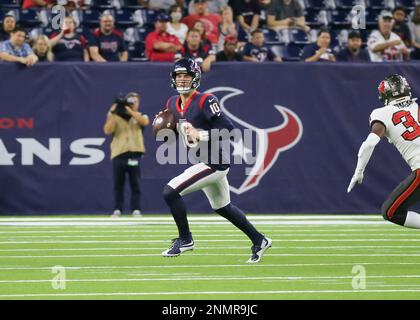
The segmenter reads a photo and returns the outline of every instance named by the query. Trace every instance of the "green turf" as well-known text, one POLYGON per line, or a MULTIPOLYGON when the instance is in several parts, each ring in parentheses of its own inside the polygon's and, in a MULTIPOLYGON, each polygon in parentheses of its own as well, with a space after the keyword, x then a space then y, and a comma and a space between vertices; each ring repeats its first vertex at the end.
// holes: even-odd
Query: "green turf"
MULTIPOLYGON (((420 299, 420 232, 386 223, 375 224, 299 224, 294 222, 304 221, 305 216, 289 216, 289 220, 274 216, 268 220, 253 220, 258 228, 273 239, 273 246, 258 265, 250 265, 245 263, 249 256, 251 244, 245 236, 229 224, 215 224, 210 221, 193 221, 191 227, 196 243, 196 249, 177 258, 164 258, 159 254, 170 245, 170 238, 176 237, 176 229, 170 219, 161 223, 155 218, 160 216, 147 216, 137 224, 127 225, 118 225, 109 220, 110 225, 73 226, 5 225, 1 223, 9 220, 20 221, 15 217, 3 217, 0 222, 0 299, 236 299, 420 299), (353 275, 352 271, 355 266, 362 266, 366 272, 366 289, 352 288, 353 275), (66 275, 65 289, 53 289, 53 266, 64 266, 66 275), (289 224, 277 224, 286 220, 289 224)), ((366 218, 350 217, 348 221, 380 222, 381 218, 377 216, 366 218)), ((331 215, 308 220, 320 222, 331 220, 331 215)), ((72 217, 81 221, 89 221, 80 217, 72 217)), ((338 221, 346 216, 335 216, 338 221)), ((41 217, 39 221, 52 221, 41 217)))

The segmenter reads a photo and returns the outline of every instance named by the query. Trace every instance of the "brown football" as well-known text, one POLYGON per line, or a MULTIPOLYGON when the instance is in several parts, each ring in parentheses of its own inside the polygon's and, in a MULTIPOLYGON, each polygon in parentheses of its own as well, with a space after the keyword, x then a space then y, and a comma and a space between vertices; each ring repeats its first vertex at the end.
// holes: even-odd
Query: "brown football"
POLYGON ((153 133, 155 138, 160 130, 165 129, 175 130, 176 126, 176 119, 173 113, 168 109, 167 109, 163 111, 153 120, 152 127, 153 133))

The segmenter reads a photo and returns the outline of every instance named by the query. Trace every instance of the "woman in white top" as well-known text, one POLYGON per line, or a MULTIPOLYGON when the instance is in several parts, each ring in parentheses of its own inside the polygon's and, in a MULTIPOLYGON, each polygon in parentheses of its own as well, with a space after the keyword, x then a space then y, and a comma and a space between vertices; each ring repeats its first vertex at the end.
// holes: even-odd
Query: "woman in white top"
POLYGON ((180 22, 183 17, 183 9, 181 6, 177 5, 172 5, 169 11, 169 18, 170 20, 167 25, 167 31, 168 33, 176 36, 182 44, 184 44, 187 32, 188 32, 188 28, 186 24, 180 22))
POLYGON ((412 44, 413 50, 411 54, 411 58, 413 59, 420 60, 420 5, 417 5, 414 10, 413 13, 412 19, 409 23, 410 30, 412 35, 412 44))

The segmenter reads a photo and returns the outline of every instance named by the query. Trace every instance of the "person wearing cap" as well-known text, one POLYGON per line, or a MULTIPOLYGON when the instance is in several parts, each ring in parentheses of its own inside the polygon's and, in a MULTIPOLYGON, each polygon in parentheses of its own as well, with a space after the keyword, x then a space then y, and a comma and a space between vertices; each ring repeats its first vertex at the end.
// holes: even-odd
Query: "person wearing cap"
POLYGON ((5 41, 10 39, 10 35, 12 31, 16 26, 16 21, 15 16, 11 13, 7 13, 4 18, 3 21, 2 27, 0 29, 0 42, 5 41))
POLYGON ((406 17, 406 11, 404 7, 402 6, 396 6, 392 11, 393 18, 394 20, 394 24, 392 30, 395 33, 400 37, 408 49, 412 46, 412 39, 410 30, 408 25, 405 21, 406 17))
POLYGON ((146 55, 149 61, 158 62, 174 62, 176 55, 182 52, 183 47, 178 38, 174 35, 167 33, 167 23, 169 19, 167 15, 162 13, 157 16, 155 23, 155 31, 149 33, 146 38, 146 55))
POLYGON ((245 46, 242 53, 244 61, 255 62, 265 62, 269 61, 280 62, 282 61, 281 57, 276 54, 270 47, 265 44, 264 32, 260 29, 255 29, 251 34, 251 40, 245 46))
POLYGON ((117 109, 117 103, 113 104, 108 113, 106 122, 103 129, 106 135, 112 135, 111 147, 111 157, 113 165, 114 181, 114 211, 112 216, 116 217, 120 216, 123 210, 125 177, 128 175, 131 192, 131 199, 130 203, 132 216, 141 216, 141 201, 140 197, 141 193, 140 183, 141 169, 140 161, 145 151, 145 146, 143 134, 143 129, 149 124, 149 120, 148 116, 139 112, 140 96, 137 92, 131 92, 125 98, 125 111, 117 109))
POLYGON ((26 34, 26 30, 20 26, 16 26, 11 33, 10 39, 0 43, 0 61, 2 60, 8 62, 17 62, 23 64, 27 66, 32 66, 38 62, 38 58, 33 52, 31 48, 25 41, 26 34))
POLYGON ((378 21, 379 29, 372 31, 368 39, 367 43, 370 56, 372 62, 395 61, 400 61, 408 59, 410 53, 400 37, 396 33, 392 32, 393 21, 393 17, 391 13, 387 11, 383 11, 380 15, 378 21))
POLYGON ((370 58, 369 54, 366 49, 361 49, 362 42, 360 32, 353 30, 348 34, 348 38, 347 47, 337 53, 336 56, 337 61, 354 62, 370 62, 370 58))
POLYGON ((124 41, 123 34, 121 31, 115 29, 115 18, 109 13, 105 13, 100 16, 100 27, 93 32, 91 39, 89 39, 89 52, 93 61, 98 62, 113 62, 117 61, 126 62, 128 59, 128 52, 124 41))
POLYGON ((216 45, 219 39, 219 25, 221 22, 221 18, 220 14, 209 13, 208 9, 208 5, 206 0, 193 0, 195 11, 195 13, 189 15, 183 18, 182 22, 186 24, 188 28, 192 28, 197 20, 201 20, 204 24, 207 38, 210 40, 213 45, 216 45))

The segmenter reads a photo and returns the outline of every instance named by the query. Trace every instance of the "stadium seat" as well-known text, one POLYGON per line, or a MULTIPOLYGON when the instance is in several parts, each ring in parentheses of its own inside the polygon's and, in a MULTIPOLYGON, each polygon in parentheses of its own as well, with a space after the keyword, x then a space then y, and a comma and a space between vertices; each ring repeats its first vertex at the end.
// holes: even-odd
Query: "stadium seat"
POLYGON ((124 29, 124 41, 129 44, 132 45, 137 42, 141 42, 139 38, 139 34, 136 28, 131 27, 124 29))
POLYGON ((81 21, 83 25, 90 28, 94 28, 99 26, 99 22, 100 18, 101 15, 106 12, 111 14, 114 15, 114 11, 112 10, 105 10, 101 12, 100 10, 94 9, 87 9, 89 10, 85 10, 81 11, 81 21))
POLYGON ((145 42, 146 38, 148 33, 154 30, 154 28, 149 25, 146 25, 142 27, 135 28, 137 32, 136 33, 136 37, 137 37, 139 41, 141 41, 145 42))
POLYGON ((152 25, 154 25, 156 18, 160 13, 166 13, 166 11, 164 10, 156 10, 149 9, 145 10, 145 19, 147 20, 144 22, 152 25))
POLYGON ((335 0, 336 6, 336 8, 343 9, 349 9, 351 10, 354 6, 359 5, 367 6, 366 5, 364 0, 335 0))
POLYGON ((140 62, 147 61, 147 59, 145 53, 145 44, 142 42, 137 42, 133 45, 129 45, 128 47, 129 59, 131 61, 140 62))
POLYGON ((317 9, 308 8, 306 11, 305 18, 307 25, 313 28, 317 28, 328 25, 329 21, 328 20, 328 15, 326 10, 315 10, 317 9))
POLYGON ((305 8, 310 9, 308 8, 320 10, 325 9, 331 9, 335 8, 335 4, 334 0, 304 0, 305 4, 305 8))
POLYGON ((142 9, 145 7, 140 5, 139 5, 137 0, 121 0, 122 4, 122 7, 130 9, 142 9))
POLYGON ((271 44, 284 44, 285 42, 285 40, 281 37, 279 33, 271 29, 262 29, 265 39, 265 43, 270 45, 271 44))
POLYGON ((351 23, 350 12, 349 10, 334 10, 330 12, 330 20, 332 25, 336 27, 342 28, 345 27, 349 27, 351 23))
POLYGON ((380 13, 380 10, 368 10, 366 14, 366 26, 368 29, 372 29, 377 28, 378 24, 378 17, 380 13))
POLYGON ((288 29, 287 32, 288 32, 288 36, 289 42, 295 44, 300 45, 304 45, 308 44, 312 42, 309 35, 307 33, 300 29, 288 29))
POLYGON ((121 6, 119 0, 92 0, 91 8, 103 9, 107 9, 120 8, 121 6))
POLYGON ((134 12, 128 9, 119 9, 121 10, 116 10, 115 13, 116 25, 123 28, 132 27, 136 26, 140 23, 134 20, 134 12))
POLYGON ((250 38, 250 34, 244 30, 240 27, 238 29, 238 41, 243 42, 248 42, 250 38))
POLYGON ((283 61, 300 61, 300 57, 302 52, 302 50, 300 47, 293 44, 290 44, 286 45, 275 45, 271 46, 272 50, 281 57, 283 61))
POLYGON ((20 8, 21 6, 21 0, 1 0, 0 3, 0 8, 20 8))
POLYGON ((367 8, 371 9, 375 9, 384 10, 388 9, 388 10, 394 6, 393 0, 366 0, 367 2, 367 8))
POLYGON ((43 24, 42 23, 40 16, 40 10, 36 9, 21 9, 19 12, 17 22, 18 20, 18 24, 26 28, 32 28, 39 27, 43 24))
MULTIPOLYGON (((416 6, 416 0, 395 0, 395 5, 398 6, 402 6, 406 8, 412 10, 416 6)), ((420 3, 417 3, 418 4, 420 4, 420 3)))

